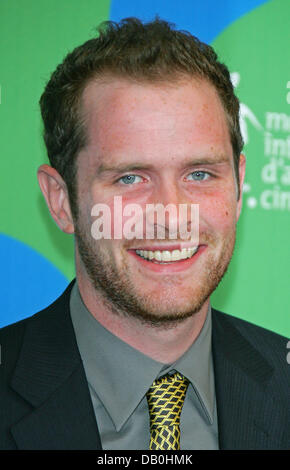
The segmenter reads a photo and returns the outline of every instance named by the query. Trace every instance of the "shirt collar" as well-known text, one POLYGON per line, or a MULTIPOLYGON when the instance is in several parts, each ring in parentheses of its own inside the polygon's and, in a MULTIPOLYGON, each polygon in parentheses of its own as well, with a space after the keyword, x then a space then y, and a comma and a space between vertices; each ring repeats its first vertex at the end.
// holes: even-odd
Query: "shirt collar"
POLYGON ((177 370, 188 378, 195 390, 209 422, 213 422, 214 398, 214 386, 211 371, 212 364, 211 357, 211 309, 209 308, 205 323, 198 337, 192 345, 176 363, 168 366, 154 360, 129 345, 103 327, 90 313, 83 302, 76 282, 71 292, 70 305, 72 320, 76 335, 77 342, 88 382, 95 392, 113 421, 118 432, 136 408, 155 379, 159 376, 174 370, 177 370))
POLYGON ((162 371, 162 375, 171 371, 177 371, 183 375, 188 379, 196 394, 202 408, 210 424, 213 424, 214 414, 215 394, 213 365, 211 345, 212 330, 211 307, 209 306, 205 322, 200 333, 194 342, 186 352, 173 364, 162 371))

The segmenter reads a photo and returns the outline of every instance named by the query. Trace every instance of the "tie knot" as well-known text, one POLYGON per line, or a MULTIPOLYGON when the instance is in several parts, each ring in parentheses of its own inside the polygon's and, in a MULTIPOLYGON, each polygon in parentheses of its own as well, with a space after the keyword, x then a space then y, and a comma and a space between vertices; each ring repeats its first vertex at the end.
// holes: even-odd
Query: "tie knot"
POLYGON ((177 372, 173 376, 167 375, 153 382, 153 383, 147 393, 147 398, 150 416, 150 424, 151 430, 158 427, 179 426, 180 422, 180 416, 182 409, 189 381, 183 376, 177 372))

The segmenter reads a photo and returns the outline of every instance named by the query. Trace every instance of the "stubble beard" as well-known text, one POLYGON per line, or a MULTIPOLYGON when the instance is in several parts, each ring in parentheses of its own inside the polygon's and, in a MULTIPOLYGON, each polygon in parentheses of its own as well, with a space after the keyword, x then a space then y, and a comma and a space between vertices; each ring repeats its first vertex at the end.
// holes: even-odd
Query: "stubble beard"
MULTIPOLYGON (((156 327, 171 328, 199 312, 204 304, 220 283, 228 268, 234 250, 236 234, 235 229, 224 243, 217 260, 213 255, 208 255, 202 274, 197 286, 195 284, 192 294, 183 307, 174 307, 174 296, 161 297, 163 305, 160 309, 160 300, 152 300, 152 296, 142 295, 138 292, 134 283, 134 276, 124 258, 120 267, 116 266, 111 260, 105 249, 100 247, 90 236, 79 222, 75 226, 75 238, 81 260, 90 281, 97 295, 102 301, 105 307, 115 314, 137 319, 144 324, 156 327)), ((167 292, 170 292, 170 284, 176 285, 176 278, 174 282, 168 275, 168 287, 167 292)), ((180 291, 182 296, 182 279, 179 274, 180 291)), ((213 237, 208 235, 208 240, 212 241, 213 237)))

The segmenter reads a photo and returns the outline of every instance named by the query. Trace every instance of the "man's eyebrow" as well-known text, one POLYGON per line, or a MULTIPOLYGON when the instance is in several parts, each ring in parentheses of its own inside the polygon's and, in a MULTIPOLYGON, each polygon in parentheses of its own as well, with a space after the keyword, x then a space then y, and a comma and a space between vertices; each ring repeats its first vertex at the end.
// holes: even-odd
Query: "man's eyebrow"
POLYGON ((225 155, 221 155, 213 158, 208 156, 203 157, 199 157, 195 159, 191 159, 190 161, 185 162, 185 166, 187 167, 192 166, 213 165, 214 165, 226 163, 230 163, 230 161, 231 161, 229 157, 225 155))
MULTIPOLYGON (((108 174, 117 174, 130 172, 134 171, 151 170, 154 165, 135 162, 136 163, 127 164, 119 163, 111 165, 103 163, 100 164, 96 172, 96 176, 100 176, 108 174)), ((205 165, 213 165, 225 163, 229 163, 230 159, 226 156, 222 155, 221 156, 212 158, 208 156, 204 157, 199 157, 180 161, 180 167, 191 167, 205 165)))
POLYGON ((147 170, 152 168, 152 165, 146 165, 141 163, 123 164, 118 164, 110 166, 102 163, 98 168, 96 172, 97 176, 100 176, 107 173, 122 173, 139 170, 147 170))

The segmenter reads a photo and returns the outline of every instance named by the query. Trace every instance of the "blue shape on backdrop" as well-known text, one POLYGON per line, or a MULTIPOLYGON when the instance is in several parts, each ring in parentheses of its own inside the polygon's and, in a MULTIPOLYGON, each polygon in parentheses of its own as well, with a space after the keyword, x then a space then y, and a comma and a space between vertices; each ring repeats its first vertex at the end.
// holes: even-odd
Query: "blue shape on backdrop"
POLYGON ((1 289, 0 310, 0 328, 32 315, 47 306, 59 296, 67 286, 69 282, 61 272, 50 262, 34 250, 25 244, 6 235, 0 234, 0 257, 1 261, 0 282, 1 289))
POLYGON ((129 16, 134 16, 146 21, 152 19, 157 14, 162 18, 175 24, 180 29, 184 29, 189 31, 205 43, 210 43, 228 26, 243 15, 255 8, 269 1, 270 0, 212 0, 200 1, 184 0, 180 3, 175 0, 144 0, 138 2, 131 0, 111 0, 110 19, 116 21, 129 16))

